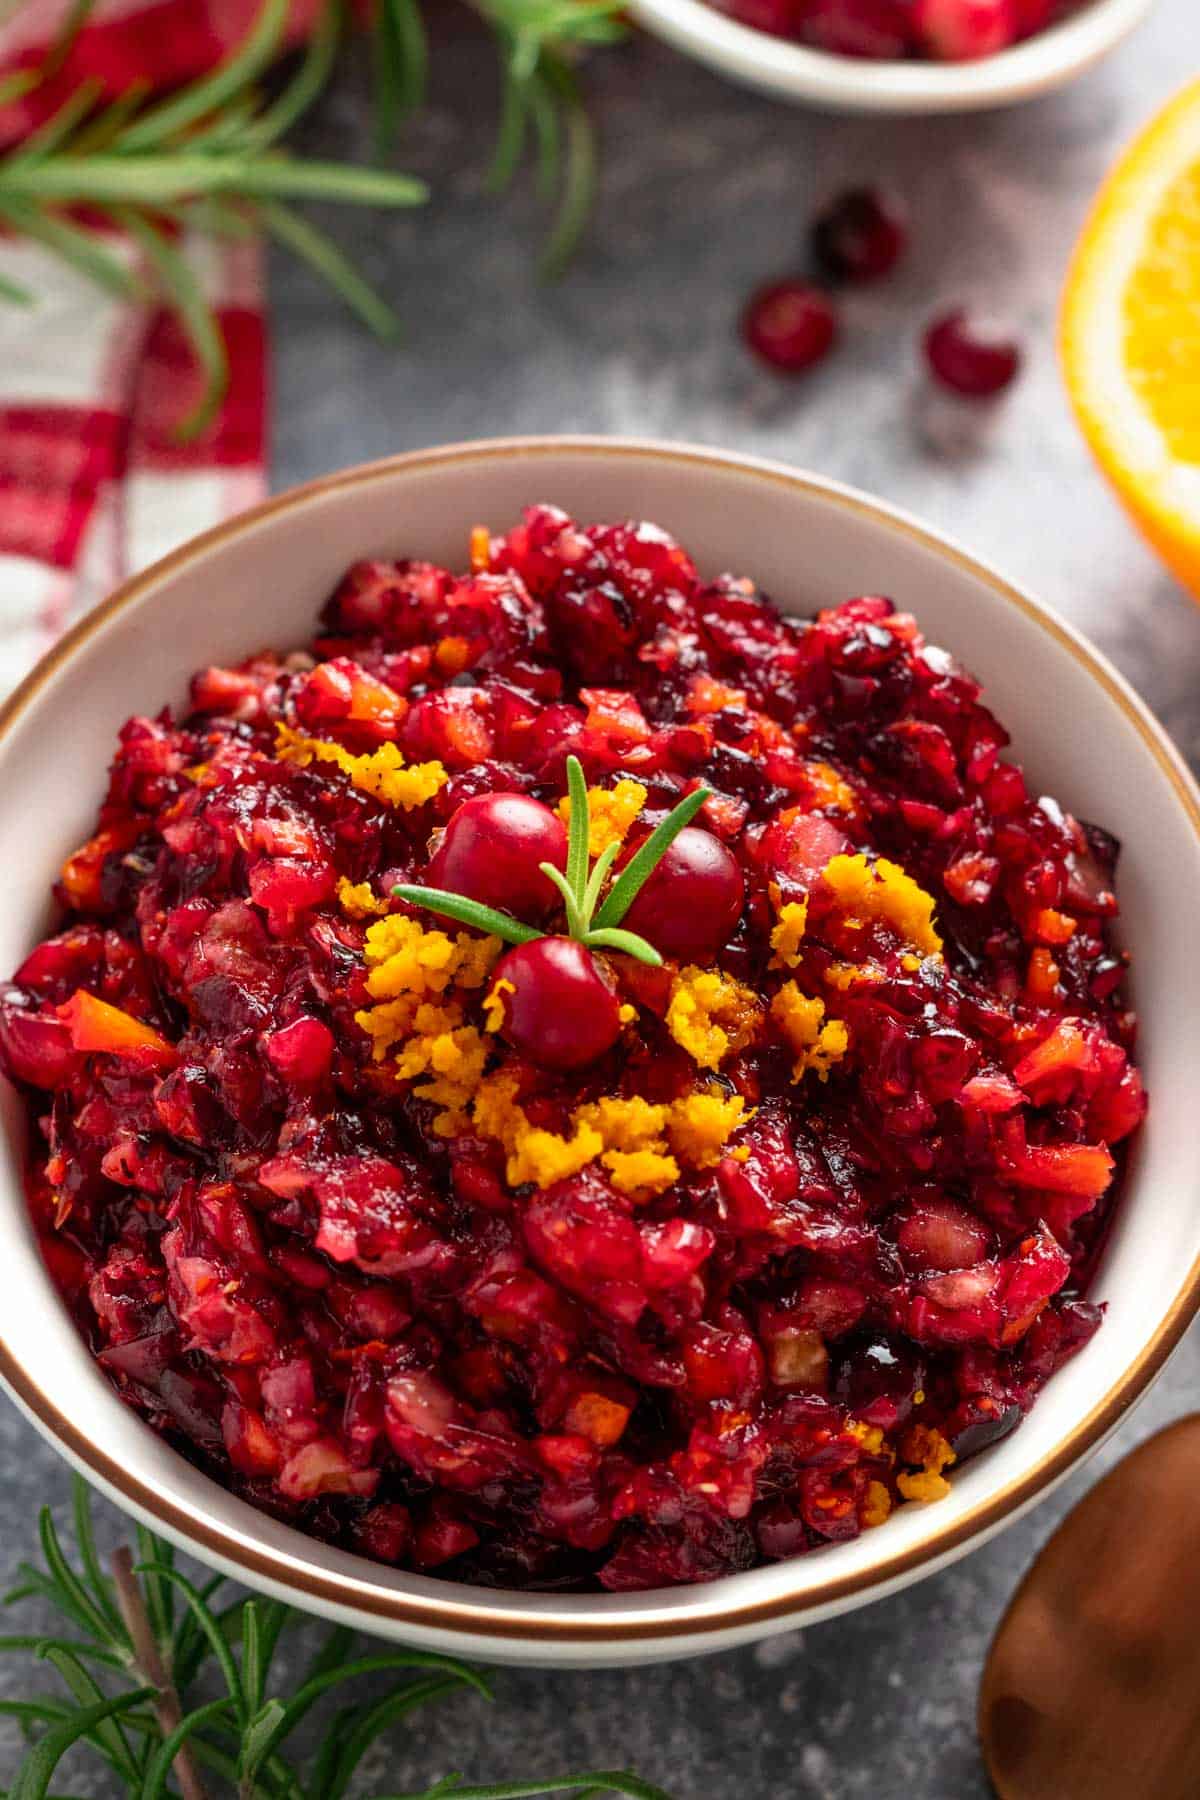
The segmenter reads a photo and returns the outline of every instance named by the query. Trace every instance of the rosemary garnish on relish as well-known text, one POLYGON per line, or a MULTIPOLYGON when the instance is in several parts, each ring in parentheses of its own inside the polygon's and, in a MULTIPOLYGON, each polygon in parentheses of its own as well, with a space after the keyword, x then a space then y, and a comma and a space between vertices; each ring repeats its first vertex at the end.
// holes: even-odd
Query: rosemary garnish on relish
MULTIPOLYGON (((5 1605, 37 1597, 68 1621, 68 1636, 45 1631, 0 1637, 0 1651, 29 1653, 55 1671, 66 1692, 0 1701, 0 1714, 18 1721, 31 1744, 7 1791, 7 1800, 55 1800, 49 1786, 68 1751, 86 1747, 101 1757, 131 1800, 210 1800, 235 1793, 239 1800, 344 1800, 369 1749, 424 1704, 453 1697, 492 1700, 491 1685, 480 1671, 446 1656, 403 1648, 373 1650, 345 1626, 334 1627, 289 1694, 271 1691, 272 1666, 281 1635, 302 1617, 278 1600, 218 1597, 228 1583, 218 1574, 199 1587, 176 1565, 174 1547, 141 1526, 137 1528, 138 1564, 127 1546, 116 1550, 105 1573, 93 1533, 90 1490, 74 1477, 74 1524, 80 1567, 71 1566, 47 1507, 39 1517, 44 1569, 23 1563, 5 1605), (326 1716, 321 1737, 295 1762, 284 1753, 293 1732, 332 1696, 366 1683, 371 1691, 326 1716), (373 1677, 409 1676, 381 1693, 373 1677)), ((628 1796, 630 1800, 670 1800, 662 1790, 626 1772, 603 1770, 479 1785, 449 1773, 418 1791, 379 1800, 518 1800, 539 1795, 628 1796)))
MULTIPOLYGON (((612 843, 590 864, 590 807, 586 781, 580 760, 572 754, 566 761, 570 813, 566 874, 547 861, 538 867, 562 894, 569 937, 588 948, 619 951, 653 967, 662 966, 662 956, 643 936, 619 928, 631 905, 680 832, 691 823, 710 795, 703 785, 682 799, 639 848, 601 901, 601 894, 622 846, 619 840, 612 843)), ((527 943, 548 934, 517 919, 510 914, 450 891, 413 884, 393 886, 392 893, 407 903, 455 920, 514 945, 527 943)))

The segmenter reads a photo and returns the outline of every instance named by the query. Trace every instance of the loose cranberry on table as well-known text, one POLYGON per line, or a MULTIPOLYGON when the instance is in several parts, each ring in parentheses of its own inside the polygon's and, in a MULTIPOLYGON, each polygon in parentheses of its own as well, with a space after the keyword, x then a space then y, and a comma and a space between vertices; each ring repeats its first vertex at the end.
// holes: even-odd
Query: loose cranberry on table
POLYGON ((837 195, 817 216, 810 231, 814 256, 828 275, 835 279, 860 284, 882 278, 892 270, 906 249, 908 232, 907 215, 901 203, 894 197, 874 188, 855 188, 837 195))
POLYGON ((197 678, 189 713, 130 720, 120 733, 96 833, 63 865, 59 924, 0 989, 0 1063, 28 1102, 31 1216, 54 1278, 104 1376, 153 1429, 236 1495, 341 1548, 397 1566, 502 1588, 623 1590, 716 1579, 773 1559, 823 1550, 947 1492, 956 1466, 1018 1426, 1051 1376, 1102 1326, 1086 1287, 1117 1203, 1124 1145, 1146 1112, 1117 945, 1116 841, 1028 788, 975 681, 880 594, 788 619, 745 576, 701 574, 684 547, 650 523, 583 524, 539 505, 503 535, 482 531, 463 575, 419 559, 356 565, 330 599, 302 667, 291 646, 197 678))
POLYGON ((774 369, 791 374, 802 374, 825 358, 834 345, 838 330, 836 314, 829 296, 807 282, 789 279, 768 284, 753 293, 742 316, 742 330, 746 343, 759 358, 774 369))
POLYGON ((960 308, 939 316, 927 329, 924 340, 924 354, 932 374, 943 387, 968 398, 990 398, 1002 392, 1016 379, 1022 359, 1020 346, 1004 326, 960 308))

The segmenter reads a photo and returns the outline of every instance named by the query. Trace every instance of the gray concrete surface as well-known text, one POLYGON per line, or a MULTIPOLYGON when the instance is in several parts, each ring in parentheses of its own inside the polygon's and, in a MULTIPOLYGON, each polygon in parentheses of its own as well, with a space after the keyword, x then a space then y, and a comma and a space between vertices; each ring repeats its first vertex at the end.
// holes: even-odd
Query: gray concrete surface
MULTIPOLYGON (((535 285, 530 259, 541 217, 529 188, 497 205, 480 184, 494 115, 491 50, 458 11, 439 23, 434 105, 410 130, 401 161, 433 181, 436 203, 422 216, 334 218, 331 227, 396 299, 410 328, 402 350, 382 350, 358 332, 316 282, 279 260, 273 267, 277 486, 395 449, 510 431, 590 430, 685 438, 774 455, 859 484, 942 525, 1060 608, 1114 657, 1193 757, 1200 755, 1200 615, 1139 543, 1091 467, 1060 390, 1052 342, 1056 292, 1088 198, 1120 143, 1200 60, 1195 0, 1162 0, 1148 22, 1114 59, 1058 97, 983 118, 924 122, 836 120, 790 110, 738 90, 643 40, 596 62, 590 84, 604 139, 603 180, 592 233, 569 278, 551 290, 535 285), (737 308, 751 284, 795 265, 812 205, 832 186, 883 177, 907 194, 913 213, 912 253, 896 280, 849 300, 844 348, 807 383, 789 387, 752 368, 735 335, 737 308), (1016 321, 1029 355, 1022 381, 1002 407, 984 416, 933 400, 914 351, 921 320, 940 303, 975 298, 1016 321)), ((1104 1465, 1192 1404, 1200 1376, 1200 1337, 1194 1332, 1148 1400, 1097 1461, 1030 1517, 944 1574, 846 1619, 703 1662, 624 1674, 500 1674, 498 1707, 463 1705, 399 1733, 368 1769, 370 1791, 413 1790, 450 1768, 480 1779, 627 1760, 682 1800, 967 1800, 986 1794, 972 1721, 981 1660, 1000 1612, 1040 1543, 1104 1465)), ((7 1405, 0 1406, 0 1543, 7 1566, 34 1550, 36 1505, 67 1499, 66 1471, 7 1405)), ((366 140, 366 85, 352 69, 304 130, 309 150, 343 154, 366 140)), ((14 1695, 54 1685, 8 1658, 0 1660, 0 1691, 14 1695)), ((80 1764, 68 1791, 100 1795, 114 1792, 80 1764)), ((13 1737, 0 1741, 0 1776, 11 1768, 13 1737)))

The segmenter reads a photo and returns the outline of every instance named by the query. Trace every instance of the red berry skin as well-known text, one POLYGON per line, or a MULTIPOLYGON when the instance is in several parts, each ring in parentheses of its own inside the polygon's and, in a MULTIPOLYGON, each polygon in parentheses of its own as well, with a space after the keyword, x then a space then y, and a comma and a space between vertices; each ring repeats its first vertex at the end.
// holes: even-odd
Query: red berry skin
POLYGON ((815 48, 841 55, 876 60, 888 60, 902 58, 909 48, 910 12, 909 0, 808 0, 799 31, 801 40, 815 48))
POLYGON ((999 394, 1013 382, 1021 366, 1021 353, 1019 345, 986 320, 975 319, 963 309, 956 309, 936 319, 927 330, 924 342, 925 357, 934 376, 944 387, 969 398, 987 398, 999 394))
POLYGON ((826 357, 837 337, 837 319, 832 303, 824 291, 800 280, 788 279, 766 285, 753 293, 743 313, 742 332, 748 347, 771 368, 787 374, 801 374, 826 357))
POLYGON ((621 926, 642 936, 665 956, 678 960, 703 961, 711 959, 727 940, 742 912, 745 889, 741 870, 730 849, 713 834, 698 827, 685 827, 672 843, 623 918, 621 926))
POLYGON ((907 245, 907 219, 903 207, 892 197, 871 188, 850 189, 837 196, 815 219, 811 235, 813 252, 820 264, 833 279, 863 285, 888 275, 902 255, 907 245))
POLYGON ((913 28, 919 43, 926 54, 940 60, 953 61, 973 60, 997 53, 1016 41, 1020 28, 1014 0, 916 0, 912 17, 913 28))
POLYGON ((501 1034, 509 1044, 542 1067, 560 1070, 578 1069, 598 1059, 613 1045, 621 1029, 620 1006, 614 982, 601 962, 578 941, 559 936, 546 936, 512 948, 495 965, 493 991, 499 991, 504 1010, 501 1034))
POLYGON ((730 9, 731 15, 742 24, 757 30, 785 38, 795 38, 799 32, 803 7, 797 0, 731 0, 730 9))
POLYGON ((568 835, 559 817, 534 798, 515 793, 479 795, 464 802, 451 817, 427 871, 426 884, 460 894, 529 922, 541 921, 559 900, 556 888, 538 868, 543 861, 565 871, 568 835))

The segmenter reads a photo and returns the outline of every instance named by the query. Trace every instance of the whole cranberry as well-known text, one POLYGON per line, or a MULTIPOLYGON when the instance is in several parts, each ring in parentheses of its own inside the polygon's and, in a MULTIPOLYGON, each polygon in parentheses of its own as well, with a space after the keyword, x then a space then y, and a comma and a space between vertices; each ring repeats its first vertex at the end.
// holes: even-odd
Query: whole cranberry
POLYGON ((824 358, 837 337, 837 319, 830 299, 821 289, 797 279, 785 279, 762 287, 752 295, 743 313, 742 330, 747 345, 759 358, 774 369, 789 374, 801 374, 824 358))
POLYGON ((813 253, 831 277, 856 284, 870 282, 888 274, 902 255, 907 243, 907 220, 903 207, 895 198, 870 187, 847 190, 835 198, 815 219, 811 234, 813 253))
POLYGON ((545 936, 510 949, 495 966, 493 992, 499 992, 503 1006, 502 1036, 516 1049, 543 1067, 565 1070, 582 1067, 606 1053, 620 1032, 620 1007, 614 982, 602 962, 578 941, 560 936, 545 936))
POLYGON ((742 873, 736 858, 723 842, 705 829, 685 826, 667 850, 624 917, 621 925, 647 939, 661 954, 679 960, 709 960, 726 941, 741 915, 745 891, 742 873))
POLYGON ((545 917, 557 901, 557 890, 538 867, 543 861, 565 871, 568 839, 562 822, 546 805, 519 793, 495 793, 468 798, 452 815, 428 868, 427 883, 508 912, 523 920, 537 921, 545 917))
POLYGON ((960 308, 941 316, 930 325, 924 338, 924 352, 933 376, 945 387, 961 395, 973 398, 992 397, 1007 388, 1015 378, 1021 366, 1021 348, 1003 329, 960 308))
POLYGON ((912 17, 913 28, 923 52, 940 60, 957 61, 978 59, 1005 49, 1017 40, 1020 26, 1014 0, 916 0, 912 17))

